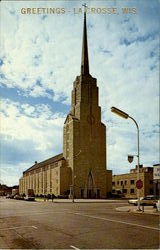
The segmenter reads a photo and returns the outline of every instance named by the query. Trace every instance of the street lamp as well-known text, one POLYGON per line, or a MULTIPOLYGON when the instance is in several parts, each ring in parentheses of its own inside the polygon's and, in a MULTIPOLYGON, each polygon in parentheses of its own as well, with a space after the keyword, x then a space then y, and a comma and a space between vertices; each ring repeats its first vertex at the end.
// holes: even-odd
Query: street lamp
MULTIPOLYGON (((121 110, 116 108, 117 107, 111 107, 111 112, 112 112, 122 117, 123 118, 127 119, 130 118, 135 124, 137 128, 137 157, 138 161, 137 170, 137 180, 139 180, 139 175, 140 177, 139 172, 140 161, 139 150, 139 127, 135 119, 130 116, 126 113, 121 110)), ((142 210, 140 208, 140 194, 139 189, 137 189, 138 203, 138 211, 142 210)))
POLYGON ((75 182, 76 176, 73 176, 72 183, 72 201, 74 204, 74 192, 75 182))

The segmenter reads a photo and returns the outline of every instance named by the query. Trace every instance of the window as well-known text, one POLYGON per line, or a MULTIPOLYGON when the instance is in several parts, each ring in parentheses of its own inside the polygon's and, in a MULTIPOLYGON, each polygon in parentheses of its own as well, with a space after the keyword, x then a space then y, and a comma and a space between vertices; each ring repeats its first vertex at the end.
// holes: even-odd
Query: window
POLYGON ((123 181, 121 181, 121 185, 123 185, 123 181))
POLYGON ((112 185, 115 185, 115 182, 112 182, 112 185))
POLYGON ((153 180, 149 180, 151 181, 148 183, 153 184, 153 180))
POLYGON ((130 189, 130 193, 133 194, 134 194, 134 189, 130 189))
POLYGON ((133 184, 136 182, 133 180, 131 180, 130 183, 133 184))
POLYGON ((127 185, 127 180, 125 180, 125 185, 127 185))
POLYGON ((117 185, 119 185, 119 181, 117 181, 117 185))

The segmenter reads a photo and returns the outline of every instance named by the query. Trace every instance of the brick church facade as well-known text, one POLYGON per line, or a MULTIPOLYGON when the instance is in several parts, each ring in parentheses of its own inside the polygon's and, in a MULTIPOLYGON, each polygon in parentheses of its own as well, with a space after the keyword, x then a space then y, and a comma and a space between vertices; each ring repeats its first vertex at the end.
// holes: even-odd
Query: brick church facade
POLYGON ((86 12, 84 15, 84 19, 83 36, 82 49, 81 72, 80 76, 77 76, 73 84, 71 110, 67 116, 64 124, 63 139, 63 153, 39 163, 35 163, 32 167, 23 172, 23 177, 19 180, 20 194, 27 193, 27 189, 33 189, 36 196, 37 195, 44 194, 65 195, 69 195, 78 198, 106 198, 112 189, 112 171, 106 169, 106 126, 101 121, 101 108, 99 105, 97 80, 90 75, 89 70, 89 63, 87 37, 86 12))

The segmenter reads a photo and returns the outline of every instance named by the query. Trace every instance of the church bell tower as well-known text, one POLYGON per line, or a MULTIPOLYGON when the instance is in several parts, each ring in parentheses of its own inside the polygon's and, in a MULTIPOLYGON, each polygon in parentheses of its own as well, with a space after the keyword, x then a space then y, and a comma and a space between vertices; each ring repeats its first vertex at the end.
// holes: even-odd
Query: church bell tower
POLYGON ((83 40, 82 45, 81 72, 80 76, 77 76, 73 84, 71 110, 67 116, 64 124, 63 155, 67 163, 67 167, 71 168, 72 172, 72 176, 70 183, 74 189, 74 196, 77 198, 105 198, 110 191, 111 193, 111 183, 112 179, 110 170, 106 170, 106 126, 101 121, 101 107, 99 106, 97 80, 89 74, 89 57, 88 53, 87 30, 86 13, 84 10, 83 40))

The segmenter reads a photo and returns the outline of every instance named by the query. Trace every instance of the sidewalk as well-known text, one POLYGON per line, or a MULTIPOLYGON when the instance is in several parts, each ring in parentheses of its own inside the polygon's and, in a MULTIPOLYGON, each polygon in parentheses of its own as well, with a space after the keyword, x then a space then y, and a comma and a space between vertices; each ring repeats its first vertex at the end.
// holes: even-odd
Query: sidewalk
MULTIPOLYGON (((113 208, 117 211, 122 212, 130 212, 142 214, 147 214, 160 215, 160 211, 159 213, 156 208, 153 208, 153 206, 144 206, 144 211, 137 211, 137 207, 135 206, 126 204, 126 206, 122 207, 113 208)), ((119 204, 122 202, 123 202, 123 200, 109 199, 78 199, 74 199, 74 203, 114 203, 112 202, 119 204)), ((72 199, 59 199, 55 198, 57 199, 53 199, 53 203, 73 203, 72 199)), ((39 202, 52 202, 52 200, 44 200, 44 198, 36 198, 35 200, 39 202)), ((141 208, 142 210, 142 207, 141 208)))
MULTIPOLYGON (((144 211, 137 211, 137 207, 135 206, 130 205, 130 206, 121 207, 117 207, 116 210, 116 211, 125 212, 131 212, 141 214, 149 214, 156 215, 160 215, 160 211, 159 213, 156 208, 153 208, 153 206, 144 206, 144 211)), ((141 208, 142 210, 142 207, 141 208)))
MULTIPOLYGON (((74 204, 75 203, 110 203, 115 202, 119 203, 123 201, 120 200, 110 199, 74 199, 74 204)), ((72 203, 73 201, 72 199, 54 199, 53 202, 61 202, 72 203)))
MULTIPOLYGON (((109 199, 74 199, 74 203, 110 203, 115 202, 119 203, 123 202, 123 200, 109 199)), ((73 203, 72 199, 61 199, 55 198, 54 200, 53 198, 53 203, 73 203)), ((51 199, 47 200, 48 199, 44 200, 44 198, 35 198, 36 201, 41 202, 52 202, 52 200, 51 199)))

